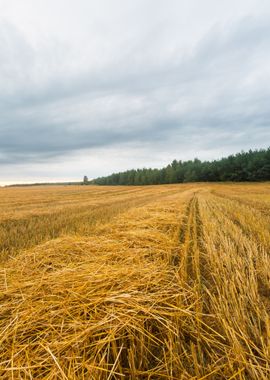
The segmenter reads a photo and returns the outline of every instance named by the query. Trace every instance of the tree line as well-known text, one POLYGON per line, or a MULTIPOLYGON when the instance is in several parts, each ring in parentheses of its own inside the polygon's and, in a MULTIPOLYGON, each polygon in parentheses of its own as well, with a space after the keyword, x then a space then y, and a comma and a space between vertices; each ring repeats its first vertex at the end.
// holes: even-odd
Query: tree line
POLYGON ((145 168, 136 170, 134 169, 109 175, 110 176, 100 177, 88 182, 89 184, 108 185, 143 185, 164 184, 194 182, 208 182, 231 181, 236 181, 240 182, 247 181, 266 181, 270 180, 270 148, 238 153, 218 160, 210 161, 201 161, 197 159, 185 161, 175 160, 170 164, 164 168, 158 169, 145 168))

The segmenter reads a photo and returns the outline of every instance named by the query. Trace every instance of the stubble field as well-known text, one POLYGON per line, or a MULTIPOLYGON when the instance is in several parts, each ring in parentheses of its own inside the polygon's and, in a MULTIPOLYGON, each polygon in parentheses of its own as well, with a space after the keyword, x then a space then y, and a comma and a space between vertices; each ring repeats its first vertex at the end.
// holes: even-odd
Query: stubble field
POLYGON ((192 184, 137 187, 107 187, 85 186, 10 188, 0 188, 0 379, 88 379, 92 380, 107 379, 198 379, 270 379, 270 183, 260 184, 192 184))

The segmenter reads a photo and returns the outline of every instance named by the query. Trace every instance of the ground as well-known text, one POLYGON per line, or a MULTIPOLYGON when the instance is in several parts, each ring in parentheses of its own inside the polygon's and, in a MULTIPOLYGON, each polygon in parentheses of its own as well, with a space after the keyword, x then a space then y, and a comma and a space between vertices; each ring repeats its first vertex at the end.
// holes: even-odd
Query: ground
POLYGON ((0 188, 1 210, 0 230, 1 242, 0 293, 0 376, 4 379, 225 379, 270 379, 270 365, 270 183, 258 184, 195 184, 131 187, 107 187, 85 186, 10 188, 0 188))

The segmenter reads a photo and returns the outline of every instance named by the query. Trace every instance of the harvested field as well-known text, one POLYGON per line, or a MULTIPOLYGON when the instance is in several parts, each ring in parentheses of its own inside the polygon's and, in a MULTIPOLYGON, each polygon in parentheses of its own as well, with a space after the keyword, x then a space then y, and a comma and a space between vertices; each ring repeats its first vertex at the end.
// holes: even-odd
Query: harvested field
POLYGON ((91 379, 171 379, 239 379, 270 379, 270 184, 261 184, 194 184, 136 187, 46 187, 1 189, 0 245, 1 255, 0 279, 0 379, 91 379))

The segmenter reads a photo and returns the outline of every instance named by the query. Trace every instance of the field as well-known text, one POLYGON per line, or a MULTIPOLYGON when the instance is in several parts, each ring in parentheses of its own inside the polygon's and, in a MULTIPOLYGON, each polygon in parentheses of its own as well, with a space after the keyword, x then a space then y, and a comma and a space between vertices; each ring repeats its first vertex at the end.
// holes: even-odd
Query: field
POLYGON ((258 184, 195 184, 131 187, 107 187, 85 186, 10 188, 0 188, 0 379, 84 380, 111 379, 168 379, 173 380, 202 379, 270 379, 270 183, 258 184))

